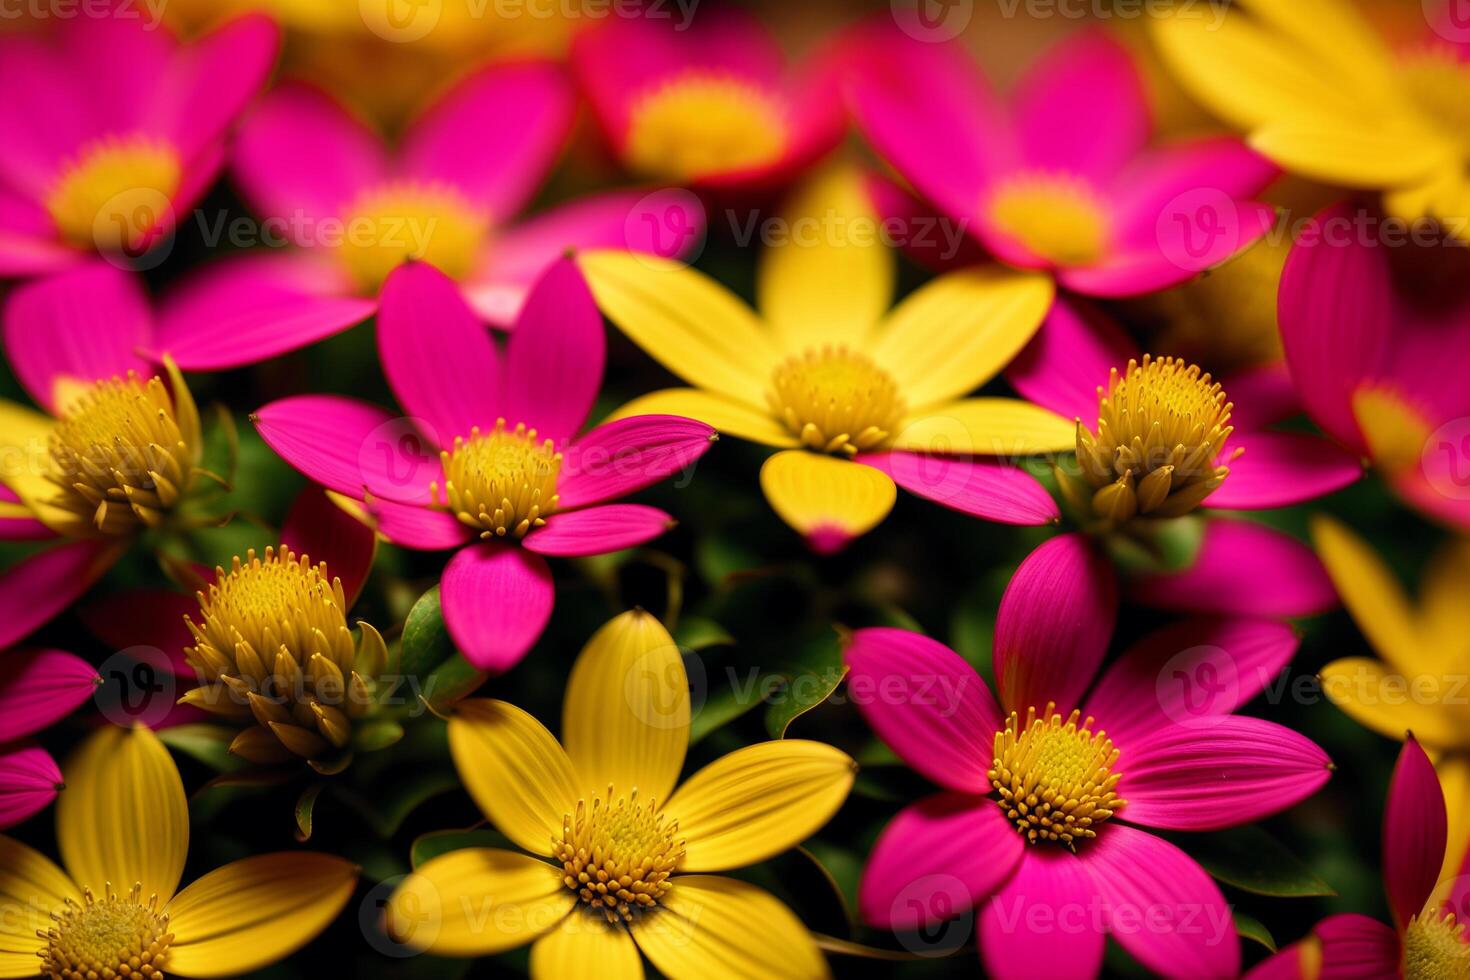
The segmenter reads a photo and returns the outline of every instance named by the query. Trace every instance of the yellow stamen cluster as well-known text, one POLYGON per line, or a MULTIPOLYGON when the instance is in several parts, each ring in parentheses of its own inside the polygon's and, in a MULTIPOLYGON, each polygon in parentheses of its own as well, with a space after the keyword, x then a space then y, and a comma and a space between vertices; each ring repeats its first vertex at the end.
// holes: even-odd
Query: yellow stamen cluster
POLYGON ((343 755, 352 740, 353 724, 372 708, 375 680, 386 662, 386 644, 371 625, 361 622, 361 641, 354 639, 346 621, 347 604, 340 579, 330 577, 327 567, 282 547, 235 558, 230 570, 216 569, 217 581, 199 596, 201 624, 184 617, 196 644, 185 649, 186 658, 205 684, 186 695, 183 701, 234 719, 254 719, 259 726, 244 729, 231 745, 231 751, 253 762, 267 765, 299 756, 318 762, 343 755))
POLYGON ((1094 188, 1083 179, 1066 174, 1025 173, 1005 181, 989 197, 986 208, 989 219, 996 228, 1037 256, 1059 265, 1073 266, 1091 264, 1103 255, 1109 239, 1107 211, 1094 188))
POLYGON ((638 99, 633 108, 624 152, 631 168, 644 173, 684 180, 763 166, 778 160, 788 144, 788 128, 784 108, 776 98, 752 85, 731 77, 695 71, 669 80, 638 99))
POLYGON ((68 898, 63 908, 50 916, 56 924, 38 935, 48 943, 38 954, 41 959, 40 974, 56 980, 115 980, 119 978, 139 978, 143 980, 162 980, 167 951, 174 938, 168 930, 168 915, 159 910, 157 895, 142 901, 141 884, 135 884, 127 896, 117 896, 108 884, 105 898, 99 899, 88 889, 81 904, 68 898))
POLYGON ((144 381, 131 372, 126 377, 100 381, 71 400, 50 436, 48 479, 61 490, 54 503, 105 534, 122 535, 137 529, 139 525, 156 526, 187 491, 192 478, 194 452, 163 382, 157 377, 144 381))
POLYGON ((542 526, 559 501, 555 486, 563 458, 550 439, 538 440, 537 432, 520 423, 512 429, 500 418, 491 432, 484 433, 476 426, 468 440, 457 436, 452 450, 440 453, 446 478, 442 491, 437 482, 430 487, 434 503, 454 514, 460 521, 479 531, 482 538, 513 536, 520 538, 534 528, 542 526))
POLYGON ((1092 717, 1079 722, 1080 713, 1075 710, 1065 720, 1055 710, 1055 704, 1049 703, 1039 717, 1034 707, 1028 709, 1024 725, 1014 711, 1008 718, 1005 730, 995 735, 993 762, 987 776, 1000 796, 999 805, 1031 843, 1053 840, 1074 849, 1077 840, 1096 837, 1096 829, 1125 803, 1114 791, 1121 776, 1112 771, 1120 755, 1103 731, 1091 732, 1092 717))
POLYGON ((354 282, 361 292, 374 295, 392 271, 411 258, 428 262, 451 278, 460 279, 473 271, 488 229, 487 217, 458 191, 447 185, 404 182, 374 188, 364 193, 349 207, 339 251, 354 282))
POLYGON ((827 346, 789 358, 776 368, 767 398, 772 411, 805 446, 813 450, 850 456, 879 447, 891 437, 907 408, 894 379, 867 356, 840 346, 827 346))
POLYGON ((1233 429, 1229 424, 1232 407, 1220 385, 1196 366, 1171 357, 1155 358, 1145 355, 1141 363, 1131 360, 1124 375, 1113 369, 1107 390, 1099 389, 1099 419, 1096 435, 1078 421, 1077 454, 1083 485, 1069 488, 1069 496, 1101 518, 1117 525, 1139 515, 1163 518, 1180 516, 1198 507, 1228 477, 1229 467, 1221 463, 1221 455, 1233 429))
POLYGON ((182 168, 174 148, 144 136, 122 138, 112 137, 89 144, 63 166, 61 174, 47 195, 45 204, 61 236, 73 244, 107 250, 137 250, 149 243, 160 222, 167 218, 166 209, 180 188, 182 168))
POLYGON ((1428 909, 1411 919, 1404 933, 1402 970, 1405 980, 1441 980, 1470 977, 1470 943, 1466 942, 1464 923, 1457 923, 1454 913, 1440 914, 1436 909, 1428 909))
POLYGON ((602 912, 609 922, 628 921, 640 911, 653 908, 672 886, 669 877, 684 855, 684 840, 678 836, 678 821, 667 820, 652 800, 640 804, 636 789, 627 797, 615 797, 611 786, 605 797, 578 801, 575 813, 565 814, 561 838, 552 837, 552 857, 562 863, 565 872, 564 883, 589 906, 602 912))

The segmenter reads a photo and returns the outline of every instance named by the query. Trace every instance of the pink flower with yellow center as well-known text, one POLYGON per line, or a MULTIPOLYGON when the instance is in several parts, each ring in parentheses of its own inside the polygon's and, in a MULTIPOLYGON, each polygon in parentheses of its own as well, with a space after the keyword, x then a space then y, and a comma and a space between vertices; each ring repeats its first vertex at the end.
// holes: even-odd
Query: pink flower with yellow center
POLYGON ((1466 911, 1470 906, 1470 862, 1441 877, 1441 861, 1445 848, 1447 825, 1444 797, 1432 763, 1410 734, 1398 757, 1387 795, 1382 833, 1382 870, 1384 887, 1393 918, 1392 926, 1355 912, 1335 915, 1321 921, 1307 938, 1281 951, 1246 974, 1247 980, 1330 980, 1337 977, 1394 978, 1401 980, 1445 980, 1470 976, 1470 938, 1466 934, 1466 911))
POLYGON ((626 418, 578 435, 600 388, 605 356, 604 324, 572 260, 562 259, 545 272, 527 300, 503 353, 450 280, 426 263, 410 263, 395 271, 386 283, 377 325, 379 351, 388 382, 409 419, 375 406, 336 396, 304 395, 272 402, 252 416, 264 440, 289 463, 324 487, 364 502, 367 516, 387 540, 413 549, 459 549, 443 571, 441 601, 448 630, 466 659, 483 670, 505 670, 517 663, 538 638, 551 614, 555 588, 544 556, 591 556, 637 546, 662 534, 674 524, 669 515, 651 506, 610 503, 694 464, 711 446, 716 431, 703 423, 663 414, 626 418))
POLYGON ((432 265, 454 281, 478 315, 503 328, 513 324, 534 280, 569 248, 620 247, 674 255, 698 243, 703 217, 693 206, 642 190, 612 192, 576 199, 519 224, 512 223, 554 164, 568 135, 575 107, 573 91, 558 66, 530 60, 490 66, 459 83, 413 120, 396 148, 327 94, 299 82, 276 87, 244 122, 234 149, 232 175, 260 219, 261 234, 280 247, 224 259, 187 278, 166 300, 159 332, 181 366, 205 370, 240 361, 244 350, 256 361, 320 340, 373 316, 388 275, 410 259, 432 265))
POLYGON ((816 52, 799 70, 788 70, 776 41, 751 17, 739 11, 702 11, 688 24, 655 15, 611 17, 574 40, 571 63, 608 143, 624 167, 635 174, 711 188, 782 184, 837 145, 845 128, 836 62, 831 51, 816 52))
POLYGON ((858 124, 870 142, 930 206, 961 226, 995 257, 1018 268, 1048 270, 1066 290, 1098 297, 1136 296, 1175 286, 1232 257, 1264 236, 1275 220, 1271 207, 1249 200, 1275 178, 1276 168, 1232 138, 1210 139, 1150 148, 1151 121, 1141 78, 1127 51, 1100 31, 1086 31, 1060 43, 1027 71, 1007 100, 1000 99, 959 46, 919 41, 891 28, 860 31, 853 43, 868 56, 852 83, 852 103, 858 124))
POLYGON ((237 116, 264 85, 276 57, 280 34, 267 17, 244 16, 187 45, 148 21, 140 10, 121 3, 105 11, 52 19, 57 26, 51 35, 12 33, 0 38, 0 89, 17 94, 0 111, 0 233, 0 276, 28 276, 61 269, 97 251, 137 257, 157 243, 215 180, 223 160, 225 139, 237 116))
POLYGON ((1317 745, 1279 724, 1232 714, 1278 674, 1298 646, 1290 627, 1266 619, 1189 619, 1147 635, 1097 676, 1115 624, 1114 599, 1085 567, 1097 559, 1075 539, 1055 538, 1021 565, 1000 602, 994 645, 999 700, 961 657, 937 641, 901 629, 857 630, 845 651, 849 693, 875 731, 907 764, 943 788, 899 813, 883 832, 863 874, 858 900, 865 920, 897 930, 933 926, 973 905, 978 911, 978 946, 989 974, 1001 980, 1031 978, 1042 963, 1051 976, 1096 977, 1101 967, 1106 932, 1148 969, 1169 977, 1235 977, 1240 955, 1230 911, 1218 887, 1191 857, 1146 829, 1201 831, 1237 826, 1279 812, 1310 796, 1328 780, 1332 764, 1317 745), (1143 930, 1122 925, 1147 911, 1155 924, 1143 930), (1176 681, 1180 677, 1213 679, 1208 690, 1176 681))
POLYGON ((50 754, 26 738, 50 727, 91 698, 102 681, 95 669, 77 656, 57 649, 19 648, 0 653, 0 828, 8 828, 25 820, 53 802, 62 786, 62 775, 50 754))

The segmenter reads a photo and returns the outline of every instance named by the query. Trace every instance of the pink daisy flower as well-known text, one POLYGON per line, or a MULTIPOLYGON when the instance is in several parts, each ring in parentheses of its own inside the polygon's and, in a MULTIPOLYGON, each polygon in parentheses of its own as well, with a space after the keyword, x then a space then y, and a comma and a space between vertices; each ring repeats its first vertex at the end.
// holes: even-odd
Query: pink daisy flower
POLYGON ((850 81, 851 102, 858 124, 870 142, 928 204, 963 227, 992 255, 1016 267, 1051 271, 1062 288, 1097 297, 1139 296, 1177 285, 1239 253, 1265 235, 1275 220, 1270 206, 1249 200, 1277 176, 1275 167, 1233 138, 1204 139, 1150 149, 1152 125, 1142 80, 1127 51, 1100 31, 1084 31, 1058 44, 1026 72, 1006 102, 999 97, 959 45, 918 41, 891 27, 860 30, 855 41, 868 66, 850 81))
POLYGON ((225 138, 237 116, 264 85, 278 52, 279 32, 265 16, 244 16, 185 46, 163 28, 149 26, 137 9, 56 19, 56 29, 49 34, 8 34, 0 39, 0 89, 13 94, 0 109, 0 269, 0 276, 27 276, 62 269, 99 250, 136 257, 151 249, 213 182, 223 162, 225 138))
POLYGON ((785 183, 836 146, 845 128, 835 50, 819 51, 793 70, 787 67, 777 43, 755 19, 740 11, 701 12, 689 25, 651 15, 610 18, 575 38, 571 64, 609 146, 625 168, 640 175, 710 188, 771 187, 785 183))
POLYGON ((960 655, 921 634, 885 628, 857 630, 845 652, 850 695, 874 730, 907 764, 943 789, 903 810, 882 833, 861 879, 860 910, 870 924, 898 929, 932 926, 973 904, 978 910, 978 945, 987 970, 1001 980, 1036 976, 1039 962, 1051 976, 1092 977, 1099 974, 1107 932, 1146 968, 1170 977, 1223 978, 1237 975, 1240 955, 1228 906, 1218 887, 1189 856, 1145 829, 1204 831, 1245 824, 1292 806, 1325 784, 1332 764, 1317 745, 1280 724, 1232 715, 1290 661, 1298 642, 1286 625, 1259 619, 1191 619, 1146 636, 1097 676, 1114 627, 1115 597, 1087 567, 1099 560, 1076 540, 1063 537, 1044 544, 1021 565, 1001 600, 994 644, 999 700, 960 655), (1196 677, 1220 678, 1207 691, 1170 681, 1178 671, 1196 677))
POLYGON ((102 681, 93 667, 73 654, 53 649, 13 649, 0 654, 0 830, 20 823, 52 803, 62 786, 62 776, 54 760, 44 749, 25 739, 61 720, 88 700, 102 681))
POLYGON ((586 556, 633 547, 659 536, 673 524, 668 514, 649 506, 610 503, 691 465, 712 445, 716 430, 703 423, 672 416, 641 416, 604 424, 578 437, 600 387, 605 359, 605 328, 588 289, 571 259, 561 259, 533 287, 503 353, 446 276, 424 263, 405 264, 388 278, 377 323, 379 352, 389 385, 410 419, 365 403, 333 396, 303 395, 270 403, 253 417, 264 440, 291 465, 329 489, 362 501, 377 530, 393 543, 420 549, 459 549, 443 571, 441 601, 446 625, 459 650, 479 669, 502 671, 516 664, 542 633, 552 610, 555 586, 544 556, 586 556))
POLYGON ((1447 836, 1445 796, 1432 762, 1410 734, 1400 752, 1389 787, 1384 818, 1382 845, 1383 883, 1394 920, 1391 926, 1357 913, 1333 915, 1319 923, 1308 938, 1281 951, 1249 972, 1246 980, 1317 980, 1321 978, 1400 978, 1416 980, 1462 977, 1470 973, 1470 939, 1465 934, 1466 909, 1470 909, 1470 860, 1451 878, 1439 880, 1447 836))

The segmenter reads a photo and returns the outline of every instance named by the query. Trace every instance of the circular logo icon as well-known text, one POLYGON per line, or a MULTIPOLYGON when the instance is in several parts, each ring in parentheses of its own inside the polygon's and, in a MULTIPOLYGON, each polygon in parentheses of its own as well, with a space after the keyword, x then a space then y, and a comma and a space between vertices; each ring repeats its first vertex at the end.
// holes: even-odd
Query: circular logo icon
POLYGON ((368 29, 382 39, 396 43, 410 43, 423 39, 437 27, 443 12, 443 0, 358 0, 360 17, 368 29))
POLYGON ((1450 421, 1439 427, 1426 442, 1421 455, 1421 469, 1431 487, 1445 498, 1457 500, 1470 500, 1470 417, 1462 417, 1450 421))
POLYGON ((1206 727, 1217 723, 1219 719, 1230 714, 1239 703, 1240 685, 1235 659, 1224 649, 1213 646, 1196 646, 1177 653, 1163 665, 1156 679, 1156 696, 1163 711, 1176 724, 1189 727, 1206 727))
POLYGON ((404 893, 395 907, 394 934, 402 938, 402 942, 389 935, 386 926, 388 904, 394 892, 407 876, 397 876, 380 881, 364 897, 358 909, 358 926, 369 946, 382 955, 395 958, 413 957, 431 944, 438 935, 442 920, 442 911, 436 890, 429 888, 427 897, 417 889, 404 893))
POLYGON ((94 701, 101 715, 114 725, 124 727, 140 724, 153 728, 163 722, 175 706, 178 696, 178 685, 172 665, 164 652, 152 646, 135 646, 114 653, 103 661, 98 672, 103 682, 94 692, 94 701))
POLYGON ((144 271, 159 267, 173 251, 175 218, 171 198, 150 186, 125 190, 111 197, 98 210, 92 223, 92 239, 99 253, 110 264, 129 271, 144 271))
POLYGON ((626 672, 623 685, 625 701, 636 717, 653 729, 666 729, 676 727, 683 723, 680 707, 687 689, 691 717, 702 708, 707 692, 707 675, 701 658, 692 651, 683 651, 676 648, 662 648, 649 651, 635 661, 626 672), (674 649, 679 656, 678 660, 670 659, 668 649, 674 649))
POLYGON ((628 212, 624 226, 624 247, 636 255, 657 255, 693 262, 701 255, 706 241, 707 215, 702 201, 688 189, 667 187, 644 196, 628 212))
POLYGON ((961 880, 949 874, 932 874, 915 878, 899 892, 891 906, 890 917, 900 944, 911 952, 923 957, 943 957, 955 952, 969 940, 974 928, 974 909, 970 893, 961 880))
POLYGON ((965 30, 974 15, 974 0, 890 0, 891 15, 899 28, 910 37, 923 42, 938 43, 952 40, 965 30))
POLYGON ((432 500, 430 484, 439 477, 440 463, 439 446, 443 446, 434 427, 423 418, 401 417, 384 422, 372 430, 359 446, 358 464, 364 488, 377 497, 400 503, 427 504, 432 500))
POLYGON ((1156 221, 1156 239, 1163 257, 1178 268, 1192 272, 1201 272, 1228 259, 1238 250, 1242 237, 1239 209, 1231 196, 1217 188, 1197 188, 1174 197, 1161 211, 1156 221))
POLYGON ((1463 44, 1470 43, 1470 0, 1420 0, 1426 21, 1437 35, 1453 44, 1463 44))

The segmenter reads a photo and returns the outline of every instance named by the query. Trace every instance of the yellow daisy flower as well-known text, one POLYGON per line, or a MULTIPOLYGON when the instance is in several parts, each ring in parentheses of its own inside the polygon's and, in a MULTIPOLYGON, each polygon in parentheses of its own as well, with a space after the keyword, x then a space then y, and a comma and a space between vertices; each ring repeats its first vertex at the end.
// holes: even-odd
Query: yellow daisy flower
POLYGON ((1470 689, 1466 669, 1470 640, 1470 540, 1458 540, 1448 545, 1426 566, 1417 603, 1411 598, 1390 569, 1366 542, 1332 518, 1317 516, 1312 527, 1313 541, 1346 607, 1381 659, 1353 656, 1331 662, 1319 672, 1325 695, 1360 724, 1400 742, 1410 730, 1435 763, 1445 794, 1450 827, 1442 875, 1454 876, 1470 844, 1470 689))
POLYGON ((243 859, 217 869, 177 892, 187 853, 190 825, 184 789, 172 757, 151 730, 140 726, 130 729, 107 727, 88 737, 63 769, 67 786, 57 805, 57 837, 64 870, 35 850, 8 837, 0 837, 0 978, 48 976, 73 980, 119 977, 160 978, 165 975, 204 978, 236 975, 267 966, 303 946, 333 921, 355 889, 359 870, 348 861, 321 853, 284 852, 243 859))
POLYGON ((584 252, 578 259, 602 311, 650 356, 694 387, 666 389, 637 398, 614 415, 672 414, 702 420, 724 433, 783 450, 770 458, 761 473, 762 488, 774 510, 818 551, 831 552, 880 523, 894 504, 897 486, 972 515, 1011 524, 1045 524, 1058 518, 1054 503, 1016 464, 1014 457, 1074 449, 1075 423, 1021 399, 965 396, 996 375, 1031 340, 1054 301, 1054 286, 1046 274, 979 265, 940 275, 890 311, 896 281, 893 259, 857 171, 841 168, 824 172, 799 191, 775 228, 785 241, 770 241, 762 255, 757 281, 758 314, 714 280, 677 262, 619 251, 584 252))
POLYGON ((481 699, 462 702, 448 721, 451 753, 467 789, 493 825, 527 853, 479 847, 432 858, 402 882, 386 906, 386 930, 400 943, 441 955, 468 957, 494 954, 530 943, 532 977, 592 976, 642 977, 640 952, 670 980, 734 976, 821 977, 829 972, 814 939, 786 906, 765 891, 741 881, 710 874, 760 862, 796 845, 825 824, 846 798, 857 766, 833 746, 811 741, 779 739, 742 748, 704 767, 675 789, 688 746, 690 715, 688 682, 678 648, 664 627, 650 614, 635 610, 616 617, 594 635, 575 662, 565 691, 561 744, 533 716, 505 702, 481 699))

